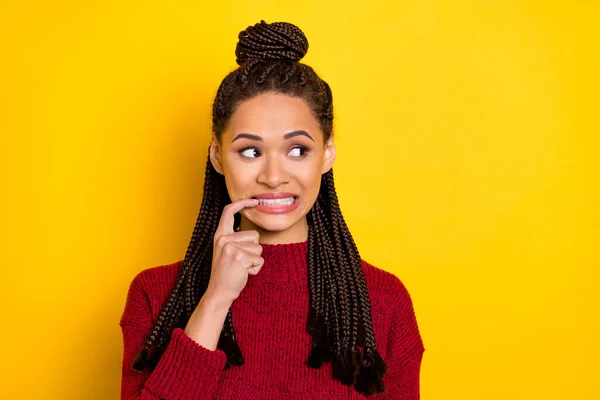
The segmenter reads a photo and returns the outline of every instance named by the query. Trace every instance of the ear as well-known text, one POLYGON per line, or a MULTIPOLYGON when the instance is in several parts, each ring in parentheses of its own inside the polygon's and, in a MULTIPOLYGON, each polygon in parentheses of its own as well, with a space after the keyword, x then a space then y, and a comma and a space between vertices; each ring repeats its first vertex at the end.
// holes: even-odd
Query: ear
POLYGON ((322 174, 327 173, 331 169, 336 157, 336 150, 333 139, 332 135, 325 145, 323 159, 324 163, 323 164, 322 174))
POLYGON ((220 148, 217 139, 213 136, 211 144, 209 150, 210 161, 214 168, 219 174, 224 175, 224 171, 222 163, 222 156, 220 148))

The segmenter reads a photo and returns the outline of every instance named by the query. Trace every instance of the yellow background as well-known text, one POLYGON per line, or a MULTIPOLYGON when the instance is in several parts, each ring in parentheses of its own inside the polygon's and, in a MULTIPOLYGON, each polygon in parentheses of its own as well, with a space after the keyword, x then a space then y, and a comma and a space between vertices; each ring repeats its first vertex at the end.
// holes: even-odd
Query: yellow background
POLYGON ((425 346, 421 383, 423 399, 599 399, 600 319, 598 288, 600 201, 598 167, 598 19, 600 8, 591 1, 321 1, 101 1, 5 1, 0 2, 1 262, 1 394, 5 399, 118 399, 122 350, 119 320, 130 281, 139 270, 183 259, 199 208, 210 129, 210 106, 219 82, 235 65, 234 49, 239 31, 260 20, 293 22, 304 30, 311 45, 305 61, 330 83, 334 94, 338 158, 334 167, 342 209, 364 258, 400 276, 412 295, 425 346))

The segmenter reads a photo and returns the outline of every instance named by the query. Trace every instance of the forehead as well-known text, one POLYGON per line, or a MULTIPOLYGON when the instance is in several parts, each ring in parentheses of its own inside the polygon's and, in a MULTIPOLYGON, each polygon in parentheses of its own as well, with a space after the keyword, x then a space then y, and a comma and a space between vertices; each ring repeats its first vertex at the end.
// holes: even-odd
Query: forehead
POLYGON ((231 117, 227 131, 223 133, 227 137, 242 133, 248 133, 260 135, 266 139, 270 136, 280 137, 284 134, 295 130, 306 130, 315 140, 322 139, 319 123, 313 116, 309 107, 303 99, 282 94, 264 93, 241 103, 231 117))

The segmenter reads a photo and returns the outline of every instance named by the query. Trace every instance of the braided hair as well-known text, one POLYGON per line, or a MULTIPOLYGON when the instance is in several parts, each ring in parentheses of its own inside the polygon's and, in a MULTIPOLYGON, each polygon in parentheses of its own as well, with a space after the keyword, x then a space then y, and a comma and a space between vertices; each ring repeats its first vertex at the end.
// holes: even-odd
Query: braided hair
MULTIPOLYGON (((331 169, 321 177, 320 190, 316 201, 307 215, 308 233, 307 267, 310 305, 306 328, 312 339, 311 349, 307 349, 306 365, 313 368, 320 368, 323 362, 332 362, 333 378, 368 396, 385 391, 383 376, 387 368, 377 349, 372 326, 370 302, 359 252, 340 210, 334 185, 333 170, 331 169)), ((308 50, 308 42, 303 32, 293 24, 282 22, 268 23, 262 21, 240 32, 235 54, 239 67, 225 77, 219 87, 213 105, 212 122, 215 135, 219 141, 235 109, 241 103, 263 93, 277 93, 302 98, 310 108, 322 131, 325 144, 332 135, 333 121, 332 93, 328 84, 318 76, 311 67, 299 62, 308 50)), ((172 331, 177 327, 184 328, 208 286, 212 262, 213 238, 224 207, 231 202, 223 176, 216 171, 208 157, 206 168, 203 198, 194 230, 175 284, 153 328, 149 333, 132 366, 136 371, 155 367, 169 342, 172 331)), ((217 345, 227 356, 226 368, 242 365, 245 360, 237 343, 230 307, 217 345)), ((239 229, 241 218, 239 213, 235 215, 234 230, 239 229)))

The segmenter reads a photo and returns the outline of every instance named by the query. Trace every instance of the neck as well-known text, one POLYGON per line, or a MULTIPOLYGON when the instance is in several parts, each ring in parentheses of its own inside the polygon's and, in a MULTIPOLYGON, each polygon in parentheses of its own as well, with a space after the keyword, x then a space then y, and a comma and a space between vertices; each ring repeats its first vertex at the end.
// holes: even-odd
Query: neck
POLYGON ((259 242, 263 244, 284 244, 304 242, 308 240, 308 225, 305 217, 304 217, 287 229, 282 231, 269 231, 251 222, 243 216, 242 216, 240 224, 240 231, 249 230, 256 230, 260 235, 259 242))

